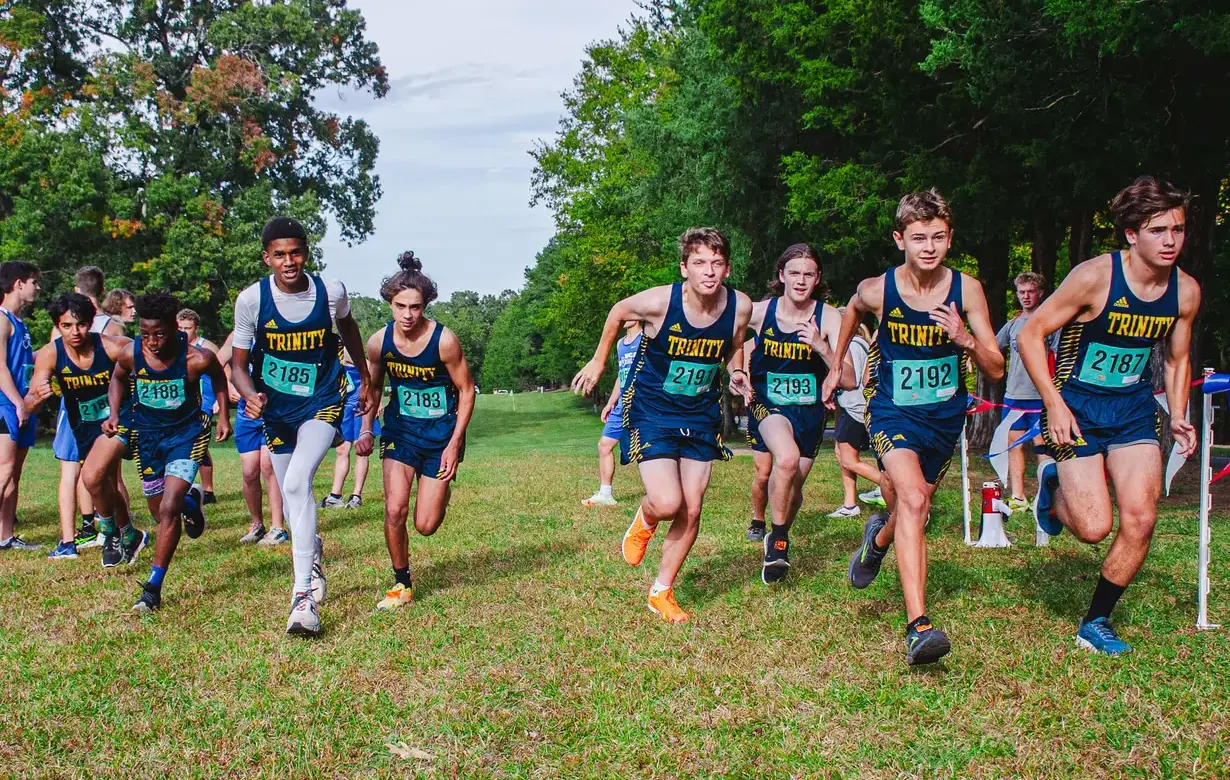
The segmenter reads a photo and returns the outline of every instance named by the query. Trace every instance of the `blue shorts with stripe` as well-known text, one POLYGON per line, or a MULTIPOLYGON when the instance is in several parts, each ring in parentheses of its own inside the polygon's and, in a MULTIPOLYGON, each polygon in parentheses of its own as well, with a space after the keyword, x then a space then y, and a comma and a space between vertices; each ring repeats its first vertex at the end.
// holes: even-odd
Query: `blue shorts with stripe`
POLYGON ((1045 409, 1042 414, 1042 428, 1045 452, 1058 461, 1097 455, 1105 456, 1109 451, 1138 444, 1151 444, 1160 446, 1161 411, 1148 385, 1144 385, 1139 393, 1129 395, 1093 394, 1070 387, 1061 388, 1061 396, 1072 413, 1082 436, 1071 445, 1055 446, 1049 434, 1045 409))
POLYGON ((780 415, 790 422, 794 440, 802 458, 814 459, 819 449, 825 426, 825 411, 823 407, 784 405, 780 406, 764 404, 753 400, 748 418, 748 442, 753 450, 759 452, 770 452, 760 435, 758 426, 771 415, 780 415))
POLYGON ((867 427, 871 444, 876 453, 880 469, 884 471, 882 458, 894 449, 908 449, 917 455, 924 480, 930 484, 937 484, 947 471, 964 427, 965 419, 964 413, 945 417, 929 417, 904 413, 887 399, 877 404, 875 397, 867 405, 867 427))
POLYGON ((626 465, 658 459, 689 460, 704 462, 719 460, 730 460, 732 453, 723 443, 720 435, 712 431, 643 424, 625 426, 622 430, 620 442, 621 464, 626 465))

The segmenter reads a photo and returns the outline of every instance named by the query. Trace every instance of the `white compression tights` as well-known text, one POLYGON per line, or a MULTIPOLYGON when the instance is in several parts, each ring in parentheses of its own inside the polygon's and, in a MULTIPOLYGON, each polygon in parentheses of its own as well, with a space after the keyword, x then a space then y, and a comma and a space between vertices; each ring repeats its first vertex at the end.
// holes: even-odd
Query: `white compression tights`
POLYGON ((317 420, 307 420, 298 429, 296 446, 291 454, 271 454, 271 460, 283 498, 285 516, 291 536, 295 585, 296 592, 310 589, 317 528, 317 509, 312 490, 315 475, 320 464, 333 445, 336 429, 329 423, 317 420))

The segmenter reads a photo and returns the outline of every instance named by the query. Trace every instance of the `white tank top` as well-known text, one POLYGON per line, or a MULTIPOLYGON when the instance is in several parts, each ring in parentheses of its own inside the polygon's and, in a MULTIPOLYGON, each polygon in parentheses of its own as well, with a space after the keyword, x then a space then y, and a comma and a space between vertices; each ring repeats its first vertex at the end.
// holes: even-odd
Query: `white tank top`
POLYGON ((96 333, 102 333, 112 320, 111 316, 105 313, 96 313, 89 332, 96 333))

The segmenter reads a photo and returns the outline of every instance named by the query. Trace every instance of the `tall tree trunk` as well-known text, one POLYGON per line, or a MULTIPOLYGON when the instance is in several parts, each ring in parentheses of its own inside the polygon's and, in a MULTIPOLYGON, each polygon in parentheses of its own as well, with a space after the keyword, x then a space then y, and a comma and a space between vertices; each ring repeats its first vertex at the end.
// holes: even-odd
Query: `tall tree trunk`
POLYGON ((1074 216, 1073 220, 1070 225, 1068 242, 1069 260, 1070 268, 1090 258, 1092 251, 1093 225, 1093 211, 1085 211, 1074 216))
POLYGON ((1048 289, 1054 289, 1056 281, 1055 276, 1059 244, 1061 237, 1061 228, 1049 215, 1036 218, 1032 237, 1031 260, 1031 267, 1033 271, 1042 275, 1045 280, 1045 284, 1048 289))
MULTIPOLYGON (((978 263, 979 273, 985 292, 992 326, 998 329, 1006 320, 1010 243, 1010 238, 1007 234, 986 240, 975 247, 973 253, 978 263)), ((998 423, 998 416, 991 413, 983 413, 972 417, 968 422, 967 435, 971 447, 981 448, 989 446, 994 430, 998 423)), ((998 402, 1003 397, 1003 382, 991 382, 979 371, 975 391, 980 397, 998 402)))

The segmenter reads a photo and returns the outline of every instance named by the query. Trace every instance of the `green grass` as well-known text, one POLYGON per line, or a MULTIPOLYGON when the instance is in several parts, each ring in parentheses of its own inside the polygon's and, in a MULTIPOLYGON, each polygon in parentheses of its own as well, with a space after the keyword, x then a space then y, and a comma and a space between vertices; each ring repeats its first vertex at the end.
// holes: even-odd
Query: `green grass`
MULTIPOLYGON (((864 592, 848 589, 843 575, 862 522, 824 518, 840 499, 835 467, 827 453, 816 468, 796 530, 791 579, 772 591, 759 582, 759 548, 743 541, 752 461, 746 456, 716 466, 701 531, 676 592, 695 620, 684 626, 663 625, 643 607, 661 546, 653 544, 645 566, 630 570, 618 555, 618 543, 641 488, 633 469, 617 474, 618 509, 585 511, 577 502, 595 487, 593 447, 601 424, 579 401, 559 394, 481 398, 449 518, 433 538, 411 538, 417 604, 397 614, 376 614, 374 604, 391 579, 383 540, 378 471, 360 511, 331 510, 323 519, 330 596, 323 608, 325 635, 312 643, 284 636, 290 579, 289 548, 244 548, 235 543, 246 527, 232 447, 216 453, 220 501, 201 540, 184 540, 166 580, 162 613, 141 620, 128 612, 150 563, 104 572, 93 549, 76 562, 50 563, 33 554, 0 556, 0 774, 8 776, 503 776, 1132 775, 1216 775, 1230 768, 1227 633, 1194 631, 1196 524, 1191 466, 1178 496, 1166 503, 1152 555, 1117 613, 1117 626, 1138 651, 1124 660, 1095 657, 1073 648, 1074 623, 1087 605, 1102 553, 1063 537, 1038 550, 1026 523, 1009 521, 1012 550, 976 550, 962 545, 956 469, 941 492, 930 532, 930 611, 952 638, 955 652, 938 667, 911 672, 902 662, 903 607, 891 554, 879 581, 864 592), (385 744, 400 743, 421 753, 393 754, 385 744)), ((32 541, 55 544, 55 462, 40 442, 23 483, 23 534, 32 541)), ((1230 623, 1230 543, 1223 532, 1214 541, 1214 617, 1230 623)))

